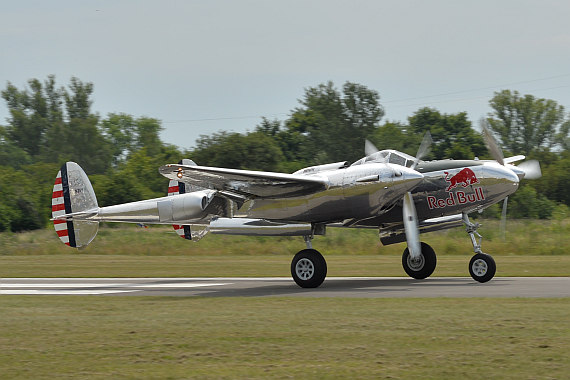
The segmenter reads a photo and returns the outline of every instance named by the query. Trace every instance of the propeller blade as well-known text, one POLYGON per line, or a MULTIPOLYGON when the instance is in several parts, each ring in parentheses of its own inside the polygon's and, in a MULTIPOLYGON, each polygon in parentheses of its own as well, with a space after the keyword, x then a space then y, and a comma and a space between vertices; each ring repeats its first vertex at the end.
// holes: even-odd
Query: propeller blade
POLYGON ((419 235, 419 231, 417 219, 417 215, 413 199, 411 192, 407 192, 404 196, 403 201, 403 220, 405 231, 408 248, 411 257, 415 258, 419 257, 421 253, 421 249, 419 235))
POLYGON ((520 163, 517 167, 525 172, 525 179, 537 179, 541 177, 542 175, 540 165, 538 161, 536 160, 531 160, 520 163))
POLYGON ((369 156, 379 151, 373 143, 366 139, 365 142, 365 155, 368 156, 369 156))
POLYGON ((501 234, 504 241, 506 238, 506 227, 507 209, 508 197, 505 197, 503 204, 501 217, 500 228, 501 234))
POLYGON ((429 131, 427 131, 421 143, 417 153, 413 165, 412 163, 411 169, 415 169, 420 160, 428 154, 429 154, 433 140, 429 131))
POLYGON ((490 131, 487 127, 485 122, 482 122, 483 137, 487 147, 492 156, 496 161, 502 165, 504 165, 504 156, 502 150, 498 145, 494 137, 490 131))

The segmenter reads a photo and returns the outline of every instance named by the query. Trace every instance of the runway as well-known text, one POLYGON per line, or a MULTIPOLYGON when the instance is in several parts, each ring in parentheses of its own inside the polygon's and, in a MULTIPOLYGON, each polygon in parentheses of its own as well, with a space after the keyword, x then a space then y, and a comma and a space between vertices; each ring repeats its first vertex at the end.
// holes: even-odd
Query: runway
POLYGON ((92 295, 115 296, 173 296, 186 297, 190 296, 213 297, 268 297, 272 296, 293 297, 346 297, 369 298, 389 298, 416 297, 420 298, 441 297, 459 298, 472 297, 547 297, 570 297, 570 277, 497 277, 485 284, 480 284, 469 278, 436 277, 423 280, 416 280, 405 277, 330 277, 317 289, 302 289, 295 284, 292 278, 281 278, 10 278, 0 279, 0 295, 92 295))

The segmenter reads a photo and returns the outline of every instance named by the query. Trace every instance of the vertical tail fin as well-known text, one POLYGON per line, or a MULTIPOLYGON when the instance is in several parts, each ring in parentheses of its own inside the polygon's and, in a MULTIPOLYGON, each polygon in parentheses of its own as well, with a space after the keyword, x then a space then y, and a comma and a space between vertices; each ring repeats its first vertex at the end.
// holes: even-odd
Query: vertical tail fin
MULTIPOLYGON (((184 194, 188 192, 194 191, 199 189, 193 189, 193 187, 182 182, 174 180, 170 180, 169 185, 168 192, 168 196, 180 194, 184 194)), ((192 240, 191 225, 172 225, 177 234, 181 237, 188 240, 192 240)), ((184 165, 190 165, 194 166, 197 164, 195 162, 189 159, 184 159, 179 162, 179 164, 184 165)))
POLYGON ((56 232, 63 243, 69 246, 79 248, 85 247, 93 240, 97 233, 98 229, 98 222, 78 219, 66 215, 74 213, 92 211, 96 212, 98 208, 97 200, 91 184, 87 176, 80 166, 73 162, 67 162, 61 168, 57 175, 54 186, 52 196, 52 216, 56 232))

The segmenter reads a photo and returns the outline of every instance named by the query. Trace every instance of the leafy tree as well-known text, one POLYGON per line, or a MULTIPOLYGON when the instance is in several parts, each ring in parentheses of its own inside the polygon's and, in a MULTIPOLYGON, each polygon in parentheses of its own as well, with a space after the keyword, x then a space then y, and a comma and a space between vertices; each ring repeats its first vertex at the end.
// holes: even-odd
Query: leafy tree
POLYGON ((99 119, 97 115, 92 113, 90 109, 92 103, 90 99, 94 86, 90 83, 84 83, 73 77, 68 88, 57 88, 55 84, 55 78, 52 74, 43 83, 36 79, 28 80, 28 87, 20 90, 8 82, 6 89, 2 91, 2 96, 7 103, 10 114, 9 123, 4 129, 4 149, 13 152, 23 151, 34 162, 42 161, 60 163, 67 160, 71 160, 81 162, 83 166, 91 172, 103 173, 110 164, 110 147, 108 142, 104 139, 98 126, 99 119))
POLYGON ((90 175, 89 177, 93 186, 98 202, 101 207, 137 201, 144 199, 144 190, 143 185, 137 177, 128 176, 119 171, 112 171, 104 175, 90 175))
POLYGON ((542 194, 538 193, 533 187, 522 183, 517 192, 510 196, 508 202, 508 216, 512 218, 534 218, 547 219, 551 217, 552 213, 556 206, 556 202, 550 200, 542 194))
POLYGON ((275 171, 279 170, 279 166, 284 159, 283 155, 276 142, 268 136, 260 132, 256 132, 245 134, 221 132, 215 133, 211 136, 201 136, 197 143, 197 147, 187 155, 200 165, 217 166, 240 169, 275 171))
POLYGON ((96 117, 89 117, 85 119, 73 119, 68 123, 67 148, 64 152, 67 156, 66 160, 77 161, 86 170, 92 173, 103 173, 108 169, 111 162, 111 147, 105 139, 98 127, 98 121, 96 117))
POLYGON ((288 161, 304 162, 308 166, 316 164, 325 163, 326 159, 326 155, 315 136, 313 125, 317 124, 313 111, 306 111, 304 112, 294 112, 290 118, 285 121, 285 129, 280 134, 281 147, 284 154, 288 161), (313 134, 309 133, 312 129, 313 134))
POLYGON ((556 136, 556 142, 562 149, 566 151, 570 151, 570 119, 569 119, 561 125, 559 131, 556 136))
POLYGON ((255 131, 271 138, 279 147, 284 157, 282 162, 278 165, 283 172, 293 172, 297 170, 310 165, 314 159, 314 149, 310 148, 311 144, 309 139, 306 134, 298 131, 290 123, 287 129, 281 129, 281 122, 277 120, 270 120, 263 118, 261 123, 257 125, 255 131))
POLYGON ((281 131, 281 122, 278 120, 270 120, 262 116, 262 122, 255 127, 255 132, 259 132, 270 137, 278 139, 278 137, 281 131))
POLYGON ((21 91, 8 82, 6 89, 2 91, 2 96, 7 103, 10 114, 9 124, 6 128, 7 135, 14 144, 31 156, 38 156, 43 145, 45 133, 49 126, 47 117, 48 113, 47 104, 43 96, 42 85, 37 79, 33 79, 28 82, 30 89, 21 91))
POLYGON ((158 173, 158 168, 163 165, 169 163, 178 163, 183 156, 181 152, 174 146, 163 144, 157 154, 153 155, 149 155, 147 149, 143 148, 131 154, 128 160, 122 163, 118 167, 111 170, 105 175, 100 175, 90 176, 95 191, 100 205, 105 206, 164 196, 166 195, 169 181, 158 173))
POLYGON ((114 113, 110 113, 107 118, 102 121, 101 127, 104 132, 105 138, 109 141, 112 148, 113 164, 115 166, 124 161, 132 154, 141 149, 146 149, 146 154, 153 156, 159 154, 164 145, 159 136, 160 131, 163 129, 160 123, 157 119, 145 117, 135 118, 130 115, 122 113, 118 114, 114 113))
POLYGON ((416 154, 422 139, 422 135, 414 132, 410 127, 398 122, 386 122, 385 124, 376 129, 376 130, 370 139, 379 150, 388 149, 394 149, 415 156, 416 154))
POLYGON ((564 151, 558 160, 547 165, 542 165, 544 161, 541 161, 543 176, 537 181, 533 181, 531 185, 536 189, 538 193, 543 195, 554 201, 561 202, 567 205, 570 205, 570 192, 567 190, 570 183, 570 151, 564 151))
POLYGON ((308 139, 302 142, 308 149, 314 158, 312 164, 348 160, 353 161, 363 156, 363 144, 365 139, 373 133, 384 114, 384 110, 379 102, 380 97, 377 92, 355 83, 347 82, 343 85, 342 94, 335 88, 332 82, 331 82, 306 89, 304 99, 300 100, 301 106, 295 109, 291 117, 286 123, 287 130, 305 135, 308 139))
POLYGON ((28 173, 23 171, 17 171, 11 168, 0 166, 0 231, 10 231, 15 232, 32 229, 36 229, 44 227, 47 221, 47 215, 41 212, 42 208, 42 191, 38 191, 38 185, 35 181, 34 177, 28 173))
POLYGON ((438 110, 425 107, 415 112, 408 120, 411 131, 422 136, 429 130, 434 142, 431 152, 431 158, 436 159, 454 158, 455 159, 472 159, 476 156, 479 157, 486 154, 487 152, 484 142, 480 134, 476 133, 467 117, 465 112, 454 114, 441 114, 438 110))
POLYGON ((493 111, 488 119, 490 128, 497 134, 503 146, 514 154, 523 154, 527 155, 536 150, 542 148, 552 149, 557 147, 568 145, 569 122, 564 122, 564 107, 553 100, 538 98, 528 94, 522 96, 516 91, 504 90, 496 93, 490 102, 493 111))
POLYGON ((7 135, 6 128, 0 125, 0 161, 3 165, 18 169, 23 165, 31 163, 31 157, 27 152, 20 148, 14 143, 11 140, 7 135))
POLYGON ((87 119, 91 114, 90 110, 92 103, 90 97, 93 92, 93 84, 88 82, 86 83, 81 82, 78 78, 72 77, 69 85, 70 91, 63 89, 63 93, 65 100, 67 115, 69 120, 78 119, 87 119))

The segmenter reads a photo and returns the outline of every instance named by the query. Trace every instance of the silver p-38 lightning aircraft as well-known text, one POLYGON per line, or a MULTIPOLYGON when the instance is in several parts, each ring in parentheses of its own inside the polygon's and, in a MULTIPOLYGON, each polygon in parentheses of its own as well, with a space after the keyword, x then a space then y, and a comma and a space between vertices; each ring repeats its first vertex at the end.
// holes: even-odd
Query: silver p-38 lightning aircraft
POLYGON ((74 162, 66 162, 57 175, 52 197, 52 219, 59 238, 67 245, 78 248, 86 247, 95 237, 100 222, 119 222, 153 224, 171 224, 182 238, 197 241, 207 233, 266 236, 303 236, 307 247, 295 255, 291 264, 291 276, 299 286, 306 288, 319 287, 326 277, 327 267, 324 257, 311 246, 314 235, 324 235, 327 227, 378 228, 383 245, 408 241, 401 260, 404 270, 411 278, 422 279, 429 277, 437 267, 435 251, 419 239, 420 233, 445 229, 464 224, 471 239, 475 253, 469 264, 469 273, 478 282, 488 282, 495 274, 496 266, 491 256, 482 252, 476 225, 469 220, 468 214, 483 209, 504 199, 517 190, 520 178, 540 176, 539 163, 529 161, 518 166, 511 165, 525 156, 517 156, 505 159, 493 139, 488 145, 496 160, 455 160, 421 161, 429 149, 431 138, 428 132, 415 158, 394 150, 378 151, 367 141, 365 157, 353 163, 341 162, 309 167, 290 174, 200 166, 187 159, 160 167, 159 173, 170 179, 168 196, 100 208, 91 184, 85 172, 74 162))

